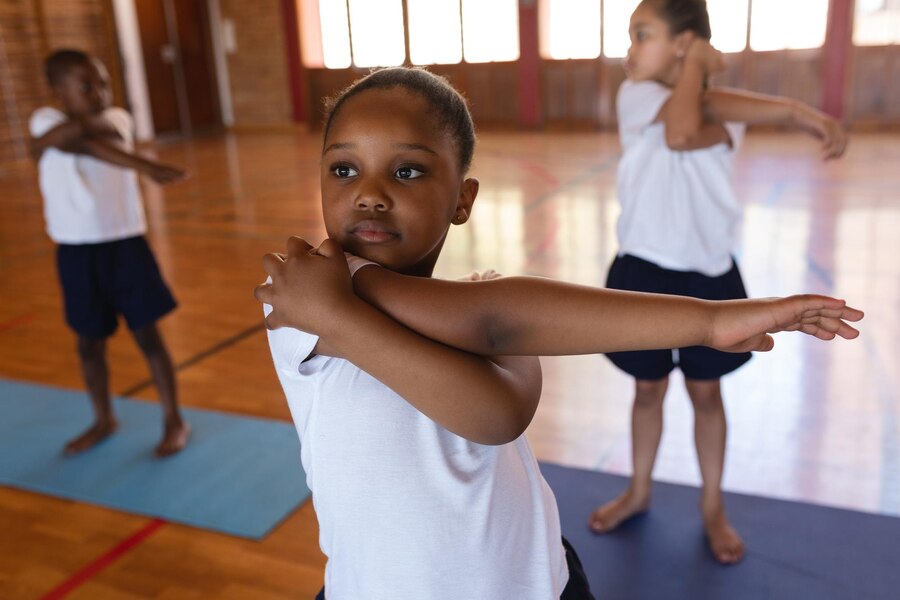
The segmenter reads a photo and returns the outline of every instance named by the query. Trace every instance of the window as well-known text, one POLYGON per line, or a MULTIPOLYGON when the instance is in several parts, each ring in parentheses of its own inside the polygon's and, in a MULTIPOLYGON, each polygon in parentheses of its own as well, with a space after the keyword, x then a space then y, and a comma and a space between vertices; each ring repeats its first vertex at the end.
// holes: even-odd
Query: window
POLYGON ((753 0, 752 6, 750 32, 750 45, 753 50, 764 51, 791 49, 818 48, 824 43, 828 10, 828 0, 753 0))
POLYGON ((554 59, 592 59, 600 56, 601 44, 600 36, 601 26, 601 16, 600 3, 596 0, 539 0, 540 53, 543 58, 554 59))
POLYGON ((900 0, 856 0, 853 39, 853 43, 860 46, 877 45, 887 45, 900 43, 900 0))
POLYGON ((395 66, 403 64, 406 56, 403 19, 403 9, 401 0, 349 0, 350 24, 353 64, 360 67, 395 66))
POLYGON ((631 15, 639 3, 639 0, 604 0, 603 5, 603 56, 614 58, 620 58, 625 56, 630 45, 629 29, 631 15))
POLYGON ((711 44, 721 52, 730 53, 743 51, 747 44, 749 0, 707 0, 707 6, 709 14, 712 35, 711 44))
POLYGON ((421 65, 436 64, 450 64, 459 63, 462 59, 462 42, 459 0, 407 0, 409 32, 410 58, 412 63, 421 65))
POLYGON ((518 0, 462 0, 462 22, 464 55, 466 62, 473 63, 516 61, 519 57, 518 0))
POLYGON ((406 38, 408 32, 410 60, 413 64, 450 64, 460 62, 463 58, 469 63, 518 60, 519 55, 518 0, 406 0, 409 32, 404 31, 403 0, 295 0, 298 4, 298 16, 303 64, 311 68, 333 68, 391 66, 403 64, 406 60, 406 38))

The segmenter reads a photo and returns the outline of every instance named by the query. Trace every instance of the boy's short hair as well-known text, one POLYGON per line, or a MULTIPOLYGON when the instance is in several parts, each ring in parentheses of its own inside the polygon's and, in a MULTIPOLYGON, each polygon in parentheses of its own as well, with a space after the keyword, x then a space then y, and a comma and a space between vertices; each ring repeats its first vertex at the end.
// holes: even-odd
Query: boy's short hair
POLYGON ((331 123, 345 101, 352 96, 369 89, 389 89, 397 87, 403 88, 426 99, 447 133, 453 136, 457 146, 461 171, 464 175, 470 167, 474 151, 475 139, 474 124, 465 99, 445 78, 419 67, 389 67, 375 70, 352 84, 337 94, 325 100, 326 116, 323 135, 323 139, 327 136, 331 123))
POLYGON ((46 58, 44 66, 45 70, 45 74, 50 85, 55 86, 64 78, 73 67, 81 65, 90 64, 92 58, 88 54, 80 50, 74 49, 60 49, 53 52, 46 58))

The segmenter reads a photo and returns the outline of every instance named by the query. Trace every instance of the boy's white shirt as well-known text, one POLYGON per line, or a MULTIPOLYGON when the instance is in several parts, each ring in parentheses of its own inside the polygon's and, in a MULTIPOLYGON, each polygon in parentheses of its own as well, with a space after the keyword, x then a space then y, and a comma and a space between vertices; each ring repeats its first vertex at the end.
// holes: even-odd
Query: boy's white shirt
MULTIPOLYGON (((64 244, 102 243, 144 234, 147 230, 143 204, 136 172, 101 161, 89 156, 64 152, 55 148, 47 148, 39 160, 39 179, 44 202, 44 213, 47 233, 54 242, 64 244)), ((33 137, 39 137, 68 119, 64 113, 52 107, 44 107, 35 111, 30 120, 30 132, 33 137)), ((102 114, 116 129, 122 138, 121 145, 130 152, 133 148, 132 118, 126 110, 118 107, 110 107, 102 114)))
POLYGON ((328 600, 451 600, 485 598, 496 600, 543 600, 560 597, 568 579, 556 501, 524 436, 502 446, 482 446, 453 434, 422 414, 390 389, 346 360, 321 356, 309 358, 319 338, 288 327, 268 332, 271 353, 301 442, 301 458, 319 522, 321 549, 327 557, 325 587, 328 600))
POLYGON ((666 146, 664 123, 654 121, 673 90, 656 82, 626 80, 619 89, 617 103, 619 133, 623 150, 618 170, 618 194, 622 209, 617 228, 621 255, 630 254, 672 270, 697 271, 709 276, 720 276, 730 269, 742 211, 731 182, 733 157, 743 138, 745 127, 739 123, 725 123, 731 143, 690 151, 673 151, 666 146))

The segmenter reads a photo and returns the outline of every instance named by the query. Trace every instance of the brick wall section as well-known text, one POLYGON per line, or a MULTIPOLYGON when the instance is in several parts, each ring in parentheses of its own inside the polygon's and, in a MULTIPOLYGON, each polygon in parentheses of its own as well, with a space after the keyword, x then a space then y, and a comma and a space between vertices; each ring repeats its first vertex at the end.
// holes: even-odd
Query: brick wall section
POLYGON ((44 77, 43 62, 47 52, 63 47, 79 48, 97 56, 109 67, 116 104, 121 103, 123 95, 117 60, 116 42, 111 24, 112 10, 110 0, 3 0, 0 4, 0 97, 0 171, 27 159, 28 119, 35 109, 50 102, 52 96, 44 77))
POLYGON ((221 0, 222 19, 230 19, 234 22, 237 51, 227 57, 235 123, 236 127, 272 126, 291 124, 292 114, 282 7, 282 0, 262 0, 251 2, 244 0, 221 0))

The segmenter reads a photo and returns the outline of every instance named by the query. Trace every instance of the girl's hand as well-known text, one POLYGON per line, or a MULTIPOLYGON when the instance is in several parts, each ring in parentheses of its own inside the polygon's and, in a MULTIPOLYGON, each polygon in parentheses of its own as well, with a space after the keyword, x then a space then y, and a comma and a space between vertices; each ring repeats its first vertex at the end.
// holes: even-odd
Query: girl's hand
POLYGON ((288 239, 287 254, 270 253, 263 257, 263 265, 272 282, 256 286, 254 294, 257 300, 272 306, 273 310, 266 319, 266 325, 270 330, 286 326, 323 336, 340 326, 341 318, 357 299, 353 292, 348 266, 343 251, 336 242, 327 238, 318 248, 314 248, 303 239, 295 236, 288 239))
POLYGON ((684 59, 698 62, 707 76, 725 69, 725 64, 723 54, 712 46, 709 41, 696 37, 690 42, 684 59))
POLYGON ((843 155, 848 141, 846 130, 837 120, 804 104, 800 104, 795 110, 795 119, 800 126, 805 128, 822 141, 822 151, 824 160, 834 159, 843 155))
POLYGON ((861 320, 865 313, 847 306, 845 301, 818 295, 797 295, 792 297, 741 301, 714 302, 714 314, 710 330, 710 339, 707 345, 716 349, 729 352, 768 351, 775 347, 771 334, 783 331, 799 331, 823 340, 831 340, 838 336, 847 339, 853 339, 859 335, 859 331, 847 323, 861 320))

